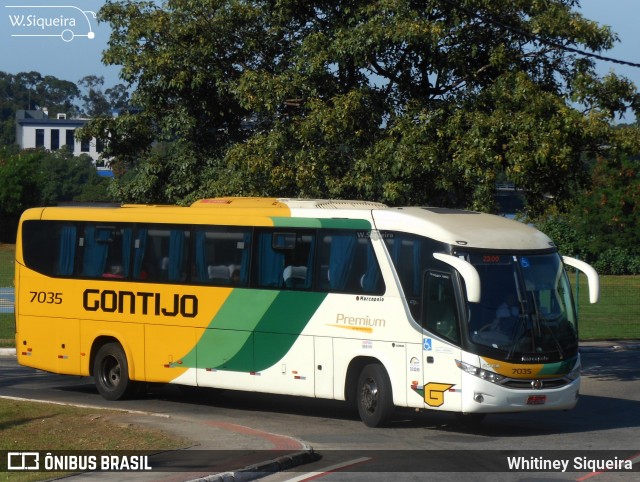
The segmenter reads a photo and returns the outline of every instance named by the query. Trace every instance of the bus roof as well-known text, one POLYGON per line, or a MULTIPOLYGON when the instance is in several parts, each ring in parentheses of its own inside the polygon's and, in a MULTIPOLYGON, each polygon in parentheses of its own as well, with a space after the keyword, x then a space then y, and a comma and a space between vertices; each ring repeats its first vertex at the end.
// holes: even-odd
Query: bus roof
POLYGON ((70 208, 37 208, 25 212, 22 219, 56 219, 79 220, 95 218, 98 212, 98 220, 110 221, 157 222, 171 223, 174 216, 178 222, 204 224, 270 225, 273 218, 311 218, 373 221, 377 230, 390 230, 406 232, 424 236, 455 246, 489 249, 540 250, 554 247, 553 242, 545 235, 529 225, 499 216, 464 210, 430 207, 405 207, 391 208, 382 203, 356 200, 239 197, 221 197, 196 201, 189 207, 153 205, 124 205, 120 207, 108 207, 82 206, 70 208))
POLYGON ((534 250, 549 249, 555 247, 554 243, 543 233, 529 225, 500 216, 471 211, 452 209, 428 207, 400 207, 374 212, 374 219, 378 230, 394 230, 408 232, 425 236, 454 246, 474 248, 509 250, 534 250))
POLYGON ((386 205, 382 203, 368 201, 352 200, 309 199, 295 198, 263 198, 224 197, 220 198, 205 199, 194 202, 191 206, 198 207, 253 208, 257 209, 262 208, 286 207, 290 209, 343 209, 358 210, 387 209, 386 205))

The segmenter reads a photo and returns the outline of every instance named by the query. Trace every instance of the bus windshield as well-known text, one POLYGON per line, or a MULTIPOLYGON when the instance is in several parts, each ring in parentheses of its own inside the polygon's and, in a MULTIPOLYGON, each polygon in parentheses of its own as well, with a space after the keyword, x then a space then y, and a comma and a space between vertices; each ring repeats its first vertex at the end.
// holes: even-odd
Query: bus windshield
POLYGON ((469 253, 465 257, 474 265, 480 276, 482 289, 481 303, 469 303, 468 340, 480 349, 486 348, 502 351, 504 358, 522 361, 548 361, 559 360, 575 355, 578 347, 577 325, 569 281, 559 255, 555 253, 522 255, 487 253, 469 253))

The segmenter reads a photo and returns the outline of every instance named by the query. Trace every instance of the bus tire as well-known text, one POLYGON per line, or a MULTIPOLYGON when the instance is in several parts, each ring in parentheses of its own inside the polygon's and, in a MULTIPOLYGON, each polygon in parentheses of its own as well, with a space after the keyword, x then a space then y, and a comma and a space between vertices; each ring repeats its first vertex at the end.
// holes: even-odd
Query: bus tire
POLYGON ((357 406, 359 415, 362 421, 369 427, 380 427, 386 425, 394 410, 391 384, 387 373, 384 367, 380 364, 369 364, 364 367, 358 379, 357 392, 357 406))
POLYGON ((127 359, 123 349, 119 343, 107 343, 99 348, 94 360, 93 371, 95 383, 98 391, 105 399, 112 401, 120 400, 125 398, 135 391, 136 385, 129 377, 127 359))

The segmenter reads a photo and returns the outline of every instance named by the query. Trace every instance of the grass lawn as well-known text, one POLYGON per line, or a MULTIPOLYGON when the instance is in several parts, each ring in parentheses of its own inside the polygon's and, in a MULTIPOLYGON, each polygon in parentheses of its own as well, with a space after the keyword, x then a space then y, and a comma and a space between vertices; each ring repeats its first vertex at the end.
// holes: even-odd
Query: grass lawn
POLYGON ((593 305, 589 303, 586 276, 581 275, 578 289, 576 289, 575 274, 571 274, 570 277, 574 286, 574 295, 578 297, 580 339, 584 340, 607 339, 640 339, 640 276, 600 276, 600 297, 599 302, 593 305))
MULTIPOLYGON (((5 287, 13 287, 14 273, 14 267, 15 245, 0 244, 0 288, 5 287)), ((15 334, 15 322, 13 314, 0 313, 0 348, 5 347, 11 347, 15 346, 14 338, 15 334)))
POLYGON ((0 287, 13 287, 14 273, 15 245, 5 244, 0 243, 0 287))
MULTIPOLYGON (((5 399, 0 399, 0 425, 2 432, 0 439, 0 451, 89 450, 112 450, 159 451, 184 447, 190 444, 187 440, 173 436, 164 432, 152 430, 127 422, 127 412, 120 412, 5 399)), ((47 480, 64 475, 59 473, 0 472, 0 481, 22 482, 47 480)))
POLYGON ((0 348, 13 347, 15 346, 15 320, 13 314, 8 314, 0 313, 0 348))

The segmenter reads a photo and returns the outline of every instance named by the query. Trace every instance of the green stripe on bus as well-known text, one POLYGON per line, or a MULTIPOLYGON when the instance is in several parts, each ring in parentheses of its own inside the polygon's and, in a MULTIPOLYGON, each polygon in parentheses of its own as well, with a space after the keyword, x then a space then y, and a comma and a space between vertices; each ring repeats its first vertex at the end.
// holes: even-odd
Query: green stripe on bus
POLYGON ((308 218, 286 217, 271 217, 275 227, 308 228, 344 229, 363 230, 371 230, 371 224, 369 221, 362 219, 335 219, 331 218, 327 219, 323 218, 308 218))
POLYGON ((576 363, 577 357, 573 357, 566 360, 559 362, 554 363, 544 364, 538 374, 539 375, 563 375, 568 373, 572 370, 576 363))
POLYGON ((236 289, 231 293, 198 342, 195 348, 181 360, 181 367, 200 368, 245 372, 255 372, 267 369, 283 358, 295 342, 327 295, 326 293, 284 291, 250 290, 236 289))

